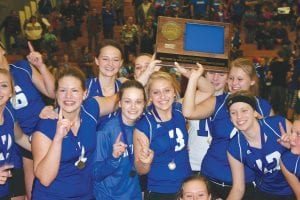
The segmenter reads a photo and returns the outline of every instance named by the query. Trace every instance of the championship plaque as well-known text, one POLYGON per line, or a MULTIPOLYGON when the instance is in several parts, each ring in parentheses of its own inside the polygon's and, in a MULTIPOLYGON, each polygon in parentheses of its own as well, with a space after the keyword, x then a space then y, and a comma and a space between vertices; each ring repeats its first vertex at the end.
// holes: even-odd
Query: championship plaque
POLYGON ((203 65, 206 70, 223 71, 227 71, 228 67, 230 47, 230 24, 226 23, 199 20, 165 17, 160 16, 158 19, 156 46, 156 58, 163 61, 162 65, 168 66, 173 64, 175 61, 186 67, 195 67, 197 62, 203 65))

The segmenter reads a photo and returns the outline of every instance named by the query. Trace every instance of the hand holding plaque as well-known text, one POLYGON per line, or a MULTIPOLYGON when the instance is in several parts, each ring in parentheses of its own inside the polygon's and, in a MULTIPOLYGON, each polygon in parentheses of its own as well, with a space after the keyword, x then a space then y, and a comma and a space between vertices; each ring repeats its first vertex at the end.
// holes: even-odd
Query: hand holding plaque
POLYGON ((190 67, 194 67, 197 62, 203 65, 205 69, 216 71, 227 71, 229 59, 230 45, 230 24, 225 23, 208 21, 187 19, 164 17, 160 16, 158 20, 157 36, 156 45, 157 59, 162 60, 162 66, 174 66, 173 63, 177 62, 181 63, 184 68, 190 67))

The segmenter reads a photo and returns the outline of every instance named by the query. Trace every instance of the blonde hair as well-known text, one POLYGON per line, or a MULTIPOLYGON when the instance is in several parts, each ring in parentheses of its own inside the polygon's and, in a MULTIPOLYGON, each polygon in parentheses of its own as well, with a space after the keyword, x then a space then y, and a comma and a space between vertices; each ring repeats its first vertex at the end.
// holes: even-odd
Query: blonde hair
POLYGON ((230 68, 229 72, 233 67, 242 69, 250 78, 251 80, 255 82, 254 84, 250 86, 250 90, 249 91, 254 95, 259 95, 259 79, 258 79, 256 71, 252 61, 250 59, 244 58, 238 58, 231 62, 230 67, 230 68))
POLYGON ((145 86, 146 91, 147 99, 149 99, 149 95, 150 93, 151 87, 154 81, 159 80, 165 80, 171 83, 172 86, 174 90, 176 95, 176 99, 179 99, 180 97, 180 86, 179 84, 173 76, 166 72, 161 71, 157 71, 157 72, 152 73, 148 80, 146 87, 145 86))
POLYGON ((0 74, 2 74, 8 77, 9 78, 9 82, 11 86, 11 90, 12 96, 11 95, 12 103, 14 104, 16 103, 15 96, 14 81, 12 76, 8 70, 3 68, 0 68, 0 74))

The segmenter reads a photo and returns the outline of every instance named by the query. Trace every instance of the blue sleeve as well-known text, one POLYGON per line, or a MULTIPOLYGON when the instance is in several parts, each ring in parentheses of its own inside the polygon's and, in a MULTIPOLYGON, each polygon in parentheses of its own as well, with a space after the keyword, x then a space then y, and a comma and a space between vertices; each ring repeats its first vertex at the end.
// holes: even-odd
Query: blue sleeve
POLYGON ((151 131, 149 130, 153 129, 153 128, 150 122, 149 116, 146 116, 148 115, 144 113, 142 116, 142 117, 136 124, 135 128, 144 133, 151 143, 150 138, 150 134, 153 134, 149 132, 151 131))
POLYGON ((230 141, 229 145, 228 146, 227 153, 228 151, 231 155, 233 157, 237 160, 241 162, 242 163, 244 163, 244 155, 246 155, 247 154, 243 154, 243 141, 241 133, 237 133, 230 141))
POLYGON ((100 181, 104 179, 115 171, 119 166, 121 157, 119 158, 114 158, 112 155, 113 145, 112 138, 108 135, 110 135, 110 133, 106 131, 99 131, 95 134, 97 134, 97 143, 95 161, 93 164, 92 171, 93 180, 100 181))
POLYGON ((258 97, 257 100, 258 101, 257 104, 258 102, 257 110, 259 113, 260 114, 264 117, 266 117, 270 116, 270 114, 272 107, 268 101, 260 97, 258 97))
POLYGON ((292 151, 286 151, 281 157, 282 162, 285 167, 289 172, 293 174, 300 179, 300 156, 294 154, 290 152, 292 151))
POLYGON ((84 109, 88 111, 94 118, 95 116, 95 120, 99 120, 98 119, 100 116, 100 110, 98 101, 94 98, 87 98, 83 103, 83 105, 84 109))
POLYGON ((30 79, 32 79, 32 69, 29 62, 26 60, 21 60, 17 62, 13 65, 19 66, 17 67, 21 68, 30 73, 30 79))
POLYGON ((36 131, 40 131, 41 132, 45 135, 50 139, 53 140, 54 137, 56 133, 56 128, 57 120, 47 119, 40 119, 40 120, 37 125, 36 130, 36 131))

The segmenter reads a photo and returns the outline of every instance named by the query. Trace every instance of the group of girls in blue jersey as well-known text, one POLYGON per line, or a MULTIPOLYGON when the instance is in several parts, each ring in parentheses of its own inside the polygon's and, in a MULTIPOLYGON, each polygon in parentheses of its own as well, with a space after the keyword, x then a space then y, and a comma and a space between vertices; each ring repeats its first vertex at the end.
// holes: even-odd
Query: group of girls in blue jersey
MULTIPOLYGON (((30 47, 31 52, 27 59, 31 65, 25 60, 14 65, 8 65, 4 56, 5 50, 0 48, 2 54, 0 73, 0 132, 1 136, 0 173, 0 192, 2 199, 9 199, 12 195, 8 188, 14 176, 14 170, 21 162, 14 141, 26 149, 32 150, 33 164, 31 170, 35 177, 33 186, 27 183, 29 193, 28 199, 44 200, 49 199, 103 200, 116 199, 152 200, 199 199, 294 199, 299 198, 299 188, 300 122, 295 122, 294 126, 282 117, 269 117, 273 114, 270 103, 255 95, 258 88, 257 76, 252 64, 248 59, 239 58, 232 62, 228 74, 228 93, 214 93, 212 81, 203 77, 204 69, 200 64, 196 69, 188 70, 175 63, 176 70, 189 79, 184 98, 180 99, 179 95, 180 91, 178 83, 174 77, 166 72, 160 71, 159 61, 148 55, 141 55, 136 60, 135 81, 116 77, 123 62, 123 51, 115 41, 104 41, 94 62, 99 66, 99 76, 87 81, 79 69, 70 67, 61 70, 55 81, 48 71, 39 54, 30 47), (189 157, 186 118, 198 120, 204 119, 210 123, 207 128, 211 135, 210 144, 198 171, 203 177, 196 176, 190 177, 192 173, 189 157), (39 92, 56 99, 56 109, 45 109, 39 92), (141 175, 147 175, 147 186, 143 194, 139 179, 141 175), (12 90, 12 77, 16 84, 12 90), (1 68, 6 68, 7 73, 2 73, 1 68), (28 136, 32 136, 30 146, 28 136)), ((219 83, 213 86, 218 89, 219 83)))
POLYGON ((12 98, 12 102, 15 102, 14 88, 13 81, 12 77, 10 73, 7 69, 0 68, 0 145, 1 149, 0 158, 0 199, 10 199, 10 194, 9 187, 10 187, 8 179, 9 179, 13 176, 12 172, 15 167, 20 168, 20 157, 17 156, 15 151, 16 143, 20 145, 24 148, 30 151, 31 147, 27 136, 22 131, 16 120, 16 116, 15 112, 10 103, 10 98, 12 98))
MULTIPOLYGON (((28 43, 30 52, 27 56, 27 60, 23 60, 13 64, 9 64, 5 56, 5 49, 1 42, 0 44, 0 68, 9 71, 14 81, 14 91, 13 98, 8 102, 14 113, 14 118, 18 123, 22 130, 27 136, 31 136, 39 119, 39 114, 45 105, 40 94, 41 93, 48 97, 53 98, 54 96, 54 79, 52 75, 48 70, 46 66, 43 62, 41 54, 37 52, 35 52, 30 43, 28 43)), ((10 191, 9 197, 16 200, 19 199, 24 199, 25 191, 25 185, 26 187, 26 195, 27 199, 31 199, 31 190, 34 177, 33 170, 33 163, 31 154, 28 148, 22 149, 22 156, 21 156, 19 148, 15 145, 12 149, 12 154, 14 158, 14 169, 12 172, 12 178, 9 179, 10 191), (22 157, 23 155, 23 167, 22 164, 22 157)))
POLYGON ((239 58, 231 63, 228 76, 228 88, 230 93, 225 93, 222 95, 209 97, 199 103, 193 102, 198 91, 195 80, 190 78, 186 91, 183 103, 183 113, 187 118, 196 119, 204 119, 210 116, 210 132, 213 139, 203 160, 200 173, 207 178, 210 183, 212 193, 216 198, 227 199, 296 199, 295 195, 299 189, 294 186, 299 182, 296 173, 298 169, 296 161, 298 157, 293 155, 293 163, 288 167, 293 174, 288 174, 287 170, 282 172, 280 166, 284 164, 280 159, 282 154, 282 159, 292 160, 288 157, 292 139, 290 132, 291 124, 284 117, 269 117, 273 113, 271 107, 268 102, 256 96, 257 77, 252 64, 248 59, 239 58), (290 179, 293 180, 288 183, 284 176, 290 175, 290 179), (290 182, 294 183, 292 188, 290 182))

